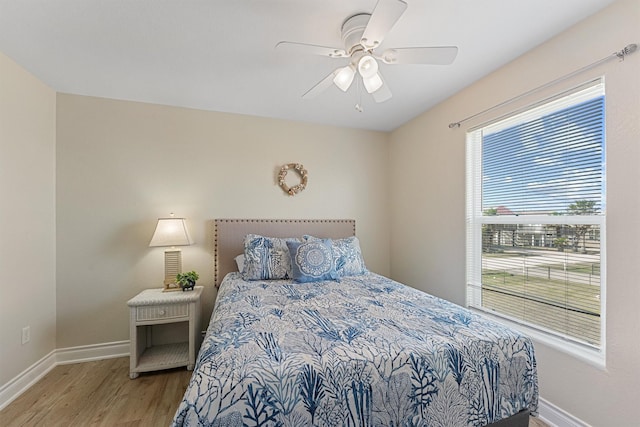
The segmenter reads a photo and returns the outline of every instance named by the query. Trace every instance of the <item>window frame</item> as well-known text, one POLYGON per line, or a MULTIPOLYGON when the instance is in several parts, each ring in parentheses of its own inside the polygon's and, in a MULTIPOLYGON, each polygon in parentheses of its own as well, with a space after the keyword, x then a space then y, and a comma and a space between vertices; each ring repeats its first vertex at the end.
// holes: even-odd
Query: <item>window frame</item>
POLYGON ((527 117, 526 121, 542 115, 547 111, 552 112, 561 109, 562 101, 574 96, 571 105, 577 105, 585 97, 579 94, 595 88, 604 96, 604 119, 606 119, 606 101, 604 78, 599 78, 532 105, 468 130, 466 137, 466 307, 484 314, 523 332, 535 339, 561 351, 568 353, 601 369, 606 368, 606 188, 606 121, 604 133, 604 147, 602 205, 602 212, 597 215, 562 215, 558 216, 546 215, 501 215, 497 216, 483 215, 482 208, 482 132, 486 129, 506 128, 513 125, 517 117, 527 117), (482 282, 482 227, 486 224, 511 224, 534 225, 557 224, 565 225, 588 224, 598 226, 600 234, 600 346, 593 346, 566 338, 560 334, 492 311, 482 309, 481 304, 482 282), (530 113, 535 110, 542 110, 543 114, 530 113), (555 107, 548 108, 549 104, 555 107))

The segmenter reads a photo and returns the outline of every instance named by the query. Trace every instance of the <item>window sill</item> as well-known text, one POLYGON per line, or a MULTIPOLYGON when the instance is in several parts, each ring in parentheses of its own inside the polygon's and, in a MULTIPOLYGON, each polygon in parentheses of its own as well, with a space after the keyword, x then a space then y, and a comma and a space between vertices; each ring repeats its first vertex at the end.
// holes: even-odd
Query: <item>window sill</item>
POLYGON ((512 328, 526 335, 535 342, 539 342, 552 348, 579 359, 584 362, 589 364, 602 371, 606 371, 606 357, 604 349, 600 350, 592 348, 560 338, 544 332, 493 314, 489 312, 470 307, 468 308, 476 312, 497 322, 512 328))

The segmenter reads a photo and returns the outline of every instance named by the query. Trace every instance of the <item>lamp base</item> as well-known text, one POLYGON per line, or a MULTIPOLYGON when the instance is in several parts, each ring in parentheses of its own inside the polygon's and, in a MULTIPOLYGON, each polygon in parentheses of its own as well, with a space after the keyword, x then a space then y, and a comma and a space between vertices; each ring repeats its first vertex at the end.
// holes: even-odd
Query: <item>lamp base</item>
POLYGON ((178 291, 182 289, 176 282, 176 275, 182 272, 182 263, 181 250, 177 248, 171 248, 165 250, 164 254, 165 276, 163 292, 174 291, 178 291))
POLYGON ((181 291, 182 289, 175 281, 167 282, 166 280, 164 283, 164 287, 162 291, 163 292, 181 291))

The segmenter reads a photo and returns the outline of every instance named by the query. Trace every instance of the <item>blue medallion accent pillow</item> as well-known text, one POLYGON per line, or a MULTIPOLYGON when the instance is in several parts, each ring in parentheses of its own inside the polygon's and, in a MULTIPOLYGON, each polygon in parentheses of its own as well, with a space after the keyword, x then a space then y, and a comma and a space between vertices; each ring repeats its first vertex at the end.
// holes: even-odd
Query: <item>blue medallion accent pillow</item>
POLYGON ((245 280, 269 280, 288 279, 292 277, 291 268, 291 257, 287 246, 287 242, 300 242, 302 239, 294 238, 280 238, 268 237, 252 234, 245 235, 244 248, 244 263, 242 271, 242 275, 245 280))
POLYGON ((325 280, 337 280, 338 276, 335 269, 331 242, 327 239, 323 240, 316 240, 304 242, 287 242, 291 258, 293 279, 298 282, 304 283, 325 280))
MULTIPOLYGON (((346 238, 330 240, 332 247, 335 267, 339 277, 362 275, 368 273, 361 251, 359 240, 356 236, 346 238)), ((310 241, 316 241, 321 239, 309 235, 305 235, 303 240, 310 241)))

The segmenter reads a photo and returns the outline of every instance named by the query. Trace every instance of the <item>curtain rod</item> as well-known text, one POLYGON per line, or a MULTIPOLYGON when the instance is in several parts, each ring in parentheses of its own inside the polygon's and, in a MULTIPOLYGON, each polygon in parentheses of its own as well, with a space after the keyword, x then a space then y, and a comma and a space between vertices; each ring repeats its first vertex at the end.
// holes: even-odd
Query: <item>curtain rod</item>
POLYGON ((626 46, 621 50, 613 53, 610 55, 583 67, 575 71, 565 75, 543 85, 537 87, 515 97, 509 99, 491 107, 458 121, 450 123, 448 127, 452 129, 455 128, 459 128, 461 124, 482 115, 501 107, 509 104, 538 91, 544 89, 557 83, 572 77, 587 70, 597 66, 614 58, 618 58, 621 62, 629 55, 637 50, 638 46, 634 43, 626 46))

